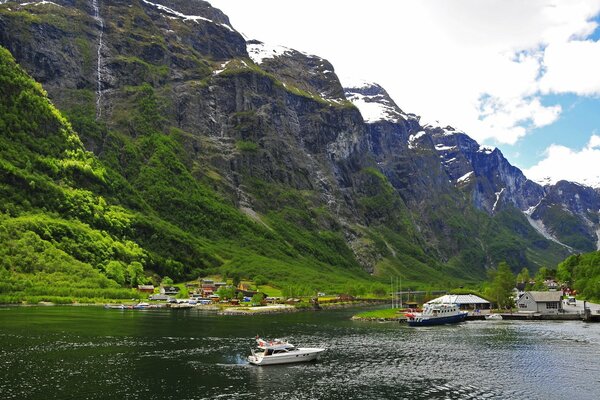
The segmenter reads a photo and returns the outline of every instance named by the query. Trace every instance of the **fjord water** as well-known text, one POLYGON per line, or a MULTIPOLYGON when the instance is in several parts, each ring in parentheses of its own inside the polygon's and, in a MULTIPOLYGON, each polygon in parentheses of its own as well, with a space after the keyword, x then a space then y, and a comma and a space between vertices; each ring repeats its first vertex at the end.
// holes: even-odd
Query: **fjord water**
POLYGON ((96 307, 0 307, 0 391, 3 399, 370 399, 598 399, 600 393, 600 325, 577 322, 497 322, 475 321, 452 326, 413 328, 395 323, 354 322, 348 318, 357 310, 314 312, 246 317, 218 316, 191 310, 106 310, 96 307), (245 360, 256 334, 272 337, 285 337, 299 345, 326 347, 328 352, 315 363, 265 367, 249 366, 245 360))

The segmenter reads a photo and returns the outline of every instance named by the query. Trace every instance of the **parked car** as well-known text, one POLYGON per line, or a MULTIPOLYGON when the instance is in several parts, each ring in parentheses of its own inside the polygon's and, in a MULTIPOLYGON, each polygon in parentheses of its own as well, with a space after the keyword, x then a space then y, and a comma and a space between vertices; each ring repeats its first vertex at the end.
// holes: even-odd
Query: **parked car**
POLYGON ((567 299, 567 304, 571 304, 575 305, 576 303, 576 298, 573 296, 569 296, 567 299))

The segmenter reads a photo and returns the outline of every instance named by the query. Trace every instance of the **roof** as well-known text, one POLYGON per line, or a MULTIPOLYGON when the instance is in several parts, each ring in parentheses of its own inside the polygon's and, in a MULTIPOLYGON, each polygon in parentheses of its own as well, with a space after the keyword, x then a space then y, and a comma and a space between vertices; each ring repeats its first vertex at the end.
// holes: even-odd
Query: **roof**
POLYGON ((490 304, 490 302, 478 296, 471 294, 465 295, 445 295, 431 300, 426 304, 439 303, 445 303, 466 304, 490 304))
POLYGON ((524 294, 528 294, 532 297, 534 301, 539 302, 560 302, 562 297, 562 291, 529 291, 524 294))
POLYGON ((138 285, 138 289, 143 290, 154 290, 154 286, 152 285, 138 285))

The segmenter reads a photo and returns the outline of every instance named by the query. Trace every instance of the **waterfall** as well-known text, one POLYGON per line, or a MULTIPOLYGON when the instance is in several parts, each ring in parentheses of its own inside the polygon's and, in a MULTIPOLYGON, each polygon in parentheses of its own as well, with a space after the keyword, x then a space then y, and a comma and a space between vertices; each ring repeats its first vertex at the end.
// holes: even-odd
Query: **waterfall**
POLYGON ((102 55, 103 43, 104 21, 100 15, 99 6, 99 0, 92 0, 92 6, 94 13, 94 18, 96 21, 99 31, 99 38, 97 50, 97 74, 96 81, 97 79, 96 98, 96 119, 101 118, 102 108, 103 82, 103 62, 102 55))

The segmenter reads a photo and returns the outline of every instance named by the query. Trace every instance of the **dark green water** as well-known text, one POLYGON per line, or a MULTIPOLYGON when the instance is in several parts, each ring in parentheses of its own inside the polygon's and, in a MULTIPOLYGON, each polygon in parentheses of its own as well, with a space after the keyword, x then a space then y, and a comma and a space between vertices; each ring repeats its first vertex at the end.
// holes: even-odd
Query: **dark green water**
POLYGON ((245 317, 221 317, 190 310, 182 311, 157 310, 137 311, 108 310, 92 307, 0 308, 0 394, 2 399, 410 399, 600 399, 600 325, 577 322, 470 322, 453 326, 413 328, 393 323, 350 322, 351 310, 245 317), (297 345, 326 347, 328 351, 317 363, 264 367, 250 366, 244 361, 256 333, 270 337, 285 337, 297 345))

